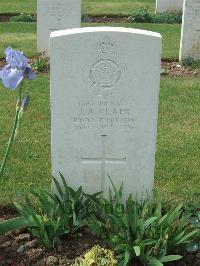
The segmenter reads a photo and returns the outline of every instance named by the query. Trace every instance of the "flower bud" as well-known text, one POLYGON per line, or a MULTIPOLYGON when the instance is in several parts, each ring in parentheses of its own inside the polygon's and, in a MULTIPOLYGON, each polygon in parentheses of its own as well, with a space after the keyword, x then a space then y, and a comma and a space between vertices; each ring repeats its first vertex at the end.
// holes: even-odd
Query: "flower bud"
POLYGON ((21 104, 21 111, 24 112, 25 112, 27 108, 30 101, 30 98, 28 94, 24 99, 21 104))
POLYGON ((22 100, 20 99, 18 99, 16 105, 16 111, 20 111, 21 106, 22 104, 22 100))

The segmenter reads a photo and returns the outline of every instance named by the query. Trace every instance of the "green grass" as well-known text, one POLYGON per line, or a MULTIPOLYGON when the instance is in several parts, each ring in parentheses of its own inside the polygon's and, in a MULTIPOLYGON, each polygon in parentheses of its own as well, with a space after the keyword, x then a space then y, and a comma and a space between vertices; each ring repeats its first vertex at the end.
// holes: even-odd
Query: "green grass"
MULTIPOLYGON (((27 56, 31 56, 35 55, 36 51, 36 23, 12 23, 0 23, 0 36, 1 34, 0 43, 0 57, 4 57, 3 53, 4 49, 10 45, 17 49, 23 50, 27 56)), ((83 23, 82 26, 103 26, 101 25, 113 26, 132 27, 159 32, 163 37, 163 58, 178 58, 179 50, 179 45, 181 26, 179 25, 157 24, 151 24, 145 23, 141 24, 119 23, 95 24, 83 23)))
POLYGON ((11 22, 13 23, 0 23, 0 36, 1 34, 0 43, 0 57, 4 57, 4 53, 3 53, 6 47, 11 46, 16 49, 23 50, 26 55, 29 56, 33 56, 36 52, 36 24, 34 23, 17 23, 11 22))
MULTIPOLYGON (((199 175, 200 171, 199 156, 200 152, 200 133, 199 129, 200 97, 200 80, 194 77, 186 78, 169 78, 163 77, 161 84, 160 105, 158 131, 158 146, 156 163, 155 184, 161 193, 162 199, 167 200, 179 201, 200 200, 199 192, 200 190, 199 175)), ((15 200, 19 200, 21 194, 27 191, 32 184, 36 187, 43 188, 50 187, 51 179, 50 144, 50 115, 49 92, 49 77, 40 75, 36 81, 30 82, 26 81, 25 85, 26 89, 24 94, 30 93, 31 97, 31 102, 30 107, 24 115, 5 174, 5 178, 0 184, 0 205, 8 205, 10 201, 10 197, 15 200)), ((35 55, 36 51, 36 23, 0 23, 0 57, 3 57, 3 52, 6 47, 10 45, 17 49, 24 50, 25 54, 29 56, 35 55)), ((85 0, 83 3, 83 9, 85 14, 130 14, 135 7, 150 5, 152 12, 154 8, 154 1, 116 0, 110 1, 108 0, 100 1, 85 0)), ((163 57, 168 58, 178 58, 180 34, 180 25, 150 24, 123 24, 116 23, 105 25, 110 26, 117 26, 132 27, 159 32, 163 35, 163 57)), ((17 92, 7 91, 0 85, 0 160, 1 160, 5 149, 5 145, 14 115, 15 111, 15 101, 17 96, 17 92)), ((20 0, 1 0, 0 8, 0 12, 26 12, 31 13, 35 11, 35 5, 34 1, 20 0)), ((92 24, 84 23, 83 26, 101 26, 104 24, 92 24)))
POLYGON ((86 14, 93 14, 91 15, 99 14, 104 15, 108 14, 119 15, 131 15, 135 9, 141 8, 142 7, 147 8, 153 13, 155 9, 155 0, 83 0, 83 13, 86 14))
MULTIPOLYGON (((31 98, 30 108, 28 110, 24 115, 15 143, 13 147, 11 159, 8 164, 8 168, 5 174, 5 180, 0 185, 0 205, 9 203, 9 196, 14 196, 14 200, 19 198, 21 193, 28 190, 32 182, 38 188, 49 186, 51 177, 50 171, 50 114, 49 91, 49 77, 43 76, 39 76, 35 81, 26 81, 25 86, 24 95, 29 93, 31 98)), ((15 106, 18 92, 4 89, 1 85, 0 90, 0 99, 1 103, 0 110, 0 156, 1 160, 5 149, 5 145, 11 128, 13 119, 15 112, 15 106)))
POLYGON ((160 107, 159 115, 158 136, 157 168, 156 173, 156 185, 161 192, 161 196, 166 200, 168 199, 175 200, 198 200, 200 203, 200 184, 199 180, 200 176, 200 166, 199 162, 200 146, 200 129, 199 124, 200 104, 200 82, 199 78, 190 77, 184 78, 177 78, 163 78, 161 84, 160 107))
MULTIPOLYGON (((149 9, 153 12, 155 9, 155 0, 82 0, 82 12, 85 14, 93 14, 91 15, 100 14, 111 14, 124 15, 128 15, 132 14, 135 9, 142 7, 149 7, 149 9)), ((36 11, 36 0, 1 0, 0 9, 0 13, 35 13, 36 11)))
MULTIPOLYGON (((169 78, 163 77, 161 85, 158 132, 158 143, 156 165, 155 183, 160 192, 163 200, 183 201, 197 200, 197 194, 200 190, 200 184, 199 180, 200 166, 199 162, 200 146, 199 114, 200 112, 200 81, 198 77, 176 78, 169 78)), ((31 96, 31 103, 29 108, 24 115, 6 171, 4 180, 0 184, 0 205, 7 205, 10 201, 10 197, 15 200, 19 200, 21 193, 25 192, 29 189, 31 184, 39 188, 50 188, 51 178, 50 147, 50 114, 49 91, 49 76, 40 76, 33 82, 26 81, 24 94, 29 92, 31 96)), ((15 111, 15 102, 18 92, 6 90, 0 85, 0 160, 2 158, 5 145, 15 111)))
POLYGON ((32 13, 36 12, 36 4, 37 0, 1 0, 0 7, 0 13, 32 13))

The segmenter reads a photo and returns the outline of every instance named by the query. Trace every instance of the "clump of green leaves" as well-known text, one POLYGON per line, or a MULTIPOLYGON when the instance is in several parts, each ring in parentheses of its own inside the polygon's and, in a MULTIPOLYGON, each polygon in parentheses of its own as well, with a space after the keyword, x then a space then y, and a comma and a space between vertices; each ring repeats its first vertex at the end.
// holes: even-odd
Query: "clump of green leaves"
POLYGON ((182 15, 175 13, 169 12, 171 13, 157 13, 156 15, 152 16, 152 21, 151 21, 152 23, 169 24, 178 24, 182 23, 182 15))
MULTIPOLYGON (((198 202, 196 203, 191 203, 187 205, 184 209, 183 215, 188 219, 190 223, 194 228, 199 228, 200 230, 200 203, 198 202)), ((196 240, 195 238, 192 242, 188 243, 187 247, 187 251, 190 252, 198 252, 196 251, 200 250, 200 231, 198 236, 197 234, 196 240)))
MULTIPOLYGON (((162 266, 165 262, 175 261, 181 258, 178 252, 178 248, 189 247, 190 243, 195 247, 199 245, 196 241, 200 235, 200 231, 199 226, 194 226, 191 218, 195 218, 200 219, 198 208, 195 212, 195 216, 183 208, 182 204, 166 207, 162 206, 161 201, 158 194, 154 201, 146 200, 144 201, 133 198, 131 194, 125 203, 122 184, 118 190, 110 179, 113 189, 109 191, 109 198, 99 197, 100 193, 89 195, 84 193, 81 186, 76 191, 68 186, 63 176, 60 173, 60 179, 54 179, 53 192, 31 190, 31 195, 36 199, 37 205, 33 204, 30 197, 26 196, 24 205, 14 204, 21 215, 22 216, 0 223, 0 235, 11 230, 26 228, 32 232, 33 236, 36 236, 44 246, 50 249, 55 247, 60 241, 63 235, 72 235, 78 231, 82 226, 88 226, 92 232, 104 239, 117 254, 117 265, 131 265, 132 262, 139 262, 148 265, 155 265, 162 266)), ((95 261, 96 265, 114 265, 115 261, 114 254, 97 247, 83 259, 77 260, 77 263, 88 263, 76 265, 88 265, 95 261)))
POLYGON ((46 53, 40 53, 33 59, 32 66, 37 72, 48 72, 49 70, 49 58, 44 54, 46 53))
POLYGON ((85 225, 85 220, 92 208, 90 208, 90 201, 84 198, 82 191, 82 187, 80 187, 76 190, 74 190, 68 186, 63 176, 60 173, 60 183, 55 179, 53 177, 54 183, 54 188, 55 192, 51 193, 43 190, 39 191, 32 190, 31 195, 35 198, 38 203, 36 207, 27 195, 25 199, 25 203, 21 205, 14 203, 18 211, 21 215, 21 217, 16 218, 0 223, 0 234, 5 233, 8 231, 17 229, 28 228, 34 236, 35 236, 40 240, 41 244, 50 249, 55 247, 59 243, 62 236, 65 235, 73 234, 78 231, 81 227, 85 225))
POLYGON ((123 202, 123 187, 122 185, 118 191, 113 183, 114 195, 110 190, 110 196, 109 200, 103 199, 97 204, 101 207, 96 214, 88 218, 88 223, 91 229, 98 235, 103 237, 108 243, 118 254, 119 265, 127 265, 138 260, 146 265, 162 265, 167 262, 177 260, 183 257, 179 255, 175 255, 178 247, 183 246, 190 242, 199 231, 198 229, 195 229, 190 226, 188 219, 182 216, 182 204, 172 207, 164 212, 160 199, 157 197, 155 202, 145 201, 141 201, 134 199, 130 196, 126 203, 123 202))
POLYGON ((152 15, 150 14, 148 9, 146 8, 140 8, 136 10, 135 11, 130 18, 131 21, 137 23, 151 23, 152 19, 152 15))
POLYGON ((114 252, 108 249, 103 248, 98 245, 96 246, 95 246, 85 254, 84 258, 77 258, 73 266, 90 266, 94 265, 103 266, 112 266, 117 265, 117 261, 115 258, 114 252))
POLYGON ((195 68, 193 69, 197 68, 200 68, 200 59, 195 59, 192 57, 187 57, 183 58, 181 62, 183 66, 188 67, 195 68))
POLYGON ((129 18, 129 19, 131 22, 140 23, 159 23, 164 24, 162 23, 170 24, 174 24, 181 23, 182 21, 182 16, 183 15, 172 12, 166 13, 158 13, 154 15, 151 14, 148 9, 144 8, 139 8, 141 9, 137 9, 129 18))
POLYGON ((12 22, 36 22, 36 17, 30 14, 21 13, 21 14, 16 16, 12 16, 10 20, 12 22))

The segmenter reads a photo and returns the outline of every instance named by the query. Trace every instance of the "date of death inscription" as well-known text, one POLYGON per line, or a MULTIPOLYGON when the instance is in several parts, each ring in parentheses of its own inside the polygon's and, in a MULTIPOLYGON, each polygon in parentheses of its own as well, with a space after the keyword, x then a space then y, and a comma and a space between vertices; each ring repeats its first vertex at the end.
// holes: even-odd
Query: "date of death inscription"
POLYGON ((130 129, 130 130, 134 128, 134 117, 131 108, 118 102, 107 101, 91 102, 78 102, 75 114, 73 118, 73 127, 80 130, 85 129, 95 129, 99 130, 104 129, 130 129))

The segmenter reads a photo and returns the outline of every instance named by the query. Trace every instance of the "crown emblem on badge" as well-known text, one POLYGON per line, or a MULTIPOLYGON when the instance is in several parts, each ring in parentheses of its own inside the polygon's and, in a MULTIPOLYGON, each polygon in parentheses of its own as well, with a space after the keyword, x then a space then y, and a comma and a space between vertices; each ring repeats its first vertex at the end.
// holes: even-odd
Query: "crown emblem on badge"
POLYGON ((100 52, 101 50, 101 53, 106 53, 112 50, 112 48, 113 50, 115 45, 109 38, 105 38, 105 39, 97 44, 97 48, 100 52))

